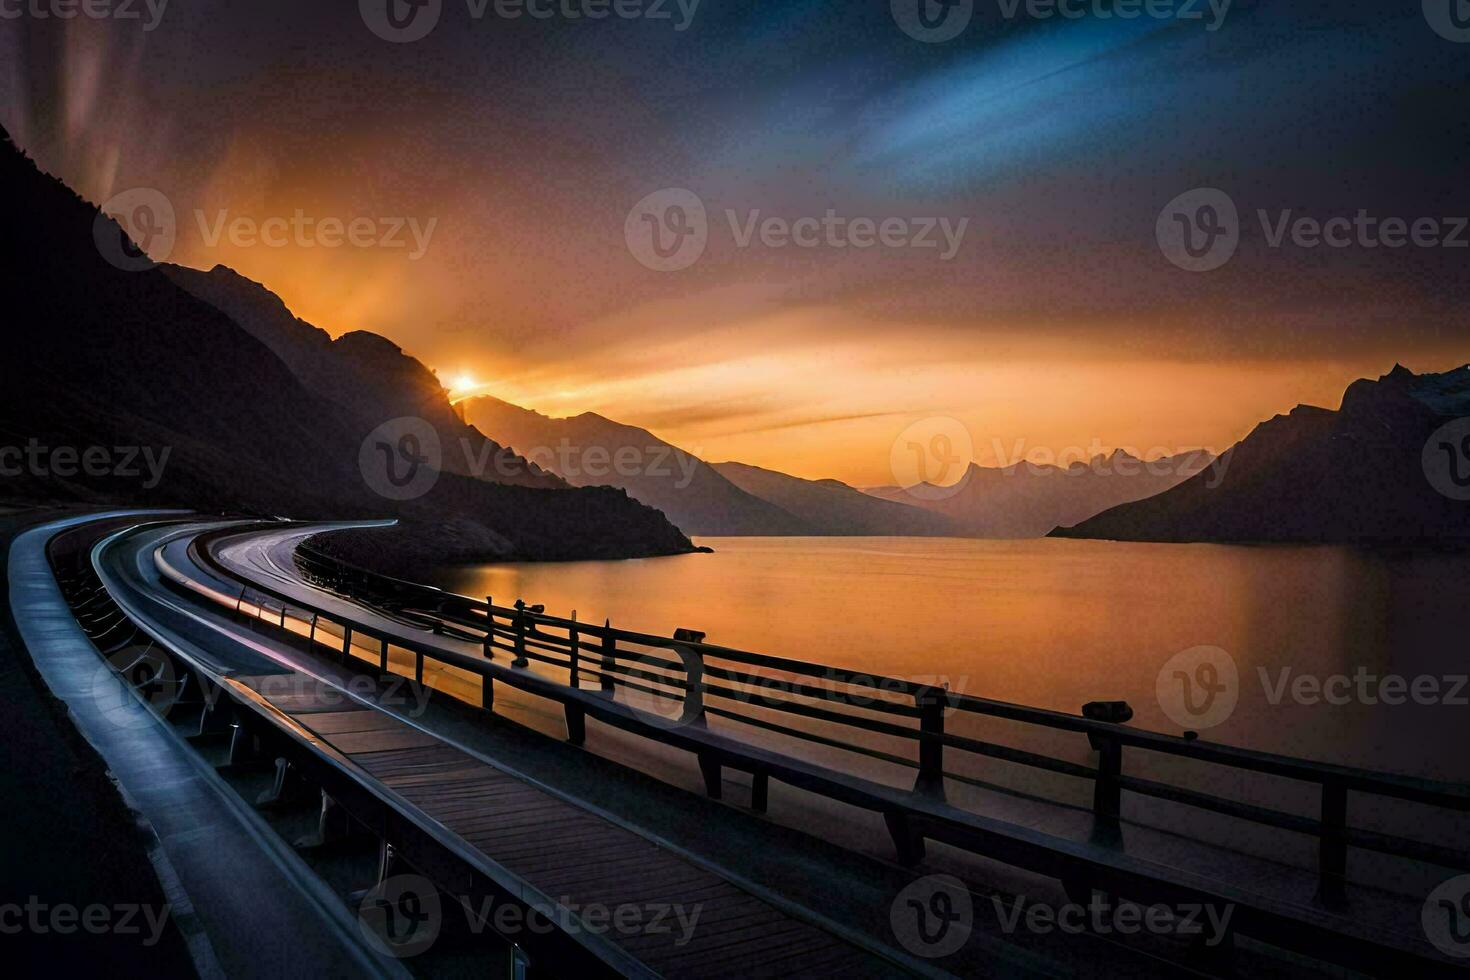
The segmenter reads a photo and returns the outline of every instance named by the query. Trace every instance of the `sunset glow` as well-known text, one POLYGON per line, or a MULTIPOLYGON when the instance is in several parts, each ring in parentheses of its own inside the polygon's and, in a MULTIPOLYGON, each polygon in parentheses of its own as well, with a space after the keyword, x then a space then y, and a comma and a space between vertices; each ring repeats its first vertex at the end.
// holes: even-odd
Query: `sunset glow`
MULTIPOLYGON (((138 76, 188 33, 122 43, 93 22, 72 21, 63 41, 71 71, 50 115, 23 108, 11 124, 32 154, 95 200, 136 185, 159 187, 175 205, 180 233, 170 260, 203 269, 222 263, 276 291, 295 314, 336 336, 363 328, 389 337, 426 364, 447 370, 456 397, 473 389, 558 417, 590 411, 646 428, 709 458, 735 457, 805 476, 885 484, 890 440, 914 419, 940 413, 970 426, 982 464, 999 461, 993 446, 1228 447, 1261 420, 1306 401, 1331 407, 1347 383, 1404 364, 1439 371, 1465 361, 1465 319, 1454 300, 1464 276, 1434 273, 1460 253, 1420 250, 1418 275, 1399 277, 1393 252, 1267 248, 1255 227, 1230 266, 1203 277, 1182 273, 1160 256, 1153 232, 1159 209, 1172 195, 1231 171, 1242 212, 1437 214, 1445 210, 1405 160, 1353 155, 1358 140, 1315 103, 1323 88, 1301 79, 1332 79, 1332 98, 1389 126, 1396 113, 1383 85, 1411 93, 1455 52, 1435 48, 1414 61, 1393 60, 1399 41, 1426 29, 1416 13, 1365 28, 1348 78, 1326 32, 1299 32, 1293 11, 1260 11, 1251 29, 1292 44, 1265 45, 1225 84, 1209 74, 1170 72, 1171 58, 1202 57, 1216 34, 1161 31, 1149 21, 1058 24, 957 49, 874 51, 894 81, 872 92, 844 65, 822 61, 811 78, 763 80, 735 53, 725 71, 746 80, 740 100, 706 102, 676 85, 665 121, 648 119, 638 99, 552 100, 558 60, 514 59, 518 44, 546 34, 439 32, 410 52, 357 37, 338 56, 357 70, 317 74, 307 88, 284 81, 315 64, 307 46, 286 47, 269 113, 227 72, 171 101, 166 125, 135 125, 146 106, 137 87, 100 82, 138 76), (950 262, 936 249, 775 248, 739 241, 746 222, 840 215, 933 215, 969 225, 950 262), (630 206, 658 187, 690 187, 709 211, 709 245, 692 268, 662 274, 639 264, 623 239, 630 206), (515 124, 473 85, 443 103, 388 81, 399 57, 440 61, 495 78, 516 64, 515 124), (1221 134, 1263 112, 1297 128, 1314 155, 1350 170, 1337 186, 1281 175, 1274 159, 1221 134), (277 248, 217 231, 221 213, 258 224, 300 212, 317 223, 277 248), (377 245, 322 245, 320 222, 373 220, 377 245), (1109 102, 1103 117, 1082 108, 1100 84, 1121 78, 1153 97, 1109 102), (602 139, 594 161, 568 137, 527 139, 554 126, 602 139), (341 123, 324 144, 314 108, 326 99, 341 123), (794 111, 828 121, 802 133, 781 121, 794 111), (671 172, 664 155, 674 145, 692 148, 671 172), (1194 119, 1176 108, 1204 102, 1217 108, 1194 119), (855 95, 838 106, 829 95, 845 83, 855 95), (184 139, 208 118, 210 139, 184 139), (434 148, 434 179, 422 179, 428 149, 434 148), (980 98, 999 84, 1007 98, 980 98)), ((693 78, 719 40, 757 32, 759 15, 730 12, 667 52, 669 71, 693 78)), ((253 50, 270 41, 229 27, 235 14, 176 12, 253 50)), ((579 66, 588 93, 620 84, 596 58, 579 66)), ((789 26, 789 45, 817 45, 822 25, 789 26)), ((557 36, 573 50, 600 42, 571 28, 557 36)), ((1445 147, 1436 162, 1454 171, 1463 149, 1445 147)), ((15 104, 18 79, 0 75, 0 95, 15 104)))

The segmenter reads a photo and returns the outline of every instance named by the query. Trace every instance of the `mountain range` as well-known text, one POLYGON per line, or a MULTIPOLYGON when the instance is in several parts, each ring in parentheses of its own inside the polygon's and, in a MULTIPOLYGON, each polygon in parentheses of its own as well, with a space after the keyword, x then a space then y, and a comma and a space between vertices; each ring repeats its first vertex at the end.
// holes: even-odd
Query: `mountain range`
POLYGON ((189 293, 221 310, 279 357, 301 384, 339 406, 355 431, 365 436, 387 419, 411 417, 427 420, 450 451, 442 452, 441 470, 506 484, 561 489, 568 484, 507 451, 463 420, 450 404, 437 378, 429 369, 384 337, 365 331, 351 331, 333 340, 327 332, 293 315, 276 293, 222 265, 206 272, 175 265, 161 265, 161 272, 189 293))
POLYGON ((12 366, 0 391, 0 446, 23 450, 25 463, 7 467, 0 492, 13 501, 139 504, 310 518, 397 517, 401 523, 393 532, 343 536, 333 542, 366 560, 403 571, 421 562, 623 557, 689 552, 694 546, 661 514, 609 488, 573 489, 545 474, 527 470, 521 485, 507 485, 446 470, 421 497, 398 501, 374 492, 362 469, 365 436, 406 408, 443 426, 444 459, 454 457, 460 437, 470 438, 432 374, 383 339, 364 334, 329 342, 226 270, 188 275, 146 264, 136 272, 104 257, 124 248, 142 254, 117 223, 36 166, 0 129, 0 263, 14 292, 12 366), (263 341, 208 299, 218 300, 267 339, 263 341), (137 466, 140 455, 161 461, 156 474, 137 466), (268 336, 268 321, 286 332, 268 336))
POLYGON ((795 535, 813 533, 807 524, 779 506, 740 488, 704 461, 638 427, 620 423, 590 412, 567 418, 552 418, 489 396, 468 399, 460 404, 466 420, 508 444, 574 486, 608 485, 624 490, 633 498, 658 509, 687 534, 696 536, 795 535))
POLYGON ((1064 467, 1022 461, 1000 469, 971 463, 959 481, 950 486, 881 487, 867 489, 868 494, 887 501, 903 502, 946 517, 958 535, 987 538, 1023 538, 1044 536, 1059 526, 1073 524, 1122 503, 1148 498, 1199 474, 1208 475, 1223 464, 1203 450, 1145 461, 1119 449, 1110 455, 1099 455, 1086 462, 1076 462, 1064 467))
POLYGON ((960 530, 946 517, 905 503, 880 500, 835 479, 807 480, 772 470, 737 462, 712 463, 717 472, 745 491, 775 504, 802 520, 814 534, 829 535, 910 536, 957 536, 960 530))
POLYGON ((590 413, 557 419, 490 397, 477 397, 460 403, 466 419, 576 486, 604 484, 624 489, 635 499, 661 510, 685 533, 694 536, 784 536, 947 535, 955 532, 947 519, 903 504, 876 500, 837 480, 812 481, 736 462, 709 463, 643 429, 590 413))
POLYGON ((1338 410, 1304 406, 1263 423, 1217 460, 1202 451, 1143 462, 1122 451, 1061 467, 1024 462, 999 469, 971 464, 956 486, 858 489, 834 480, 809 480, 738 462, 709 463, 643 429, 590 413, 558 420, 487 396, 453 406, 434 373, 386 338, 358 330, 336 338, 296 317, 270 289, 219 265, 207 272, 172 266, 121 267, 104 256, 122 247, 142 255, 117 223, 34 165, 0 128, 0 261, 15 292, 16 349, 0 395, 0 495, 19 502, 169 505, 238 513, 316 518, 397 517, 393 531, 331 535, 328 545, 357 560, 400 573, 440 562, 650 556, 691 551, 690 535, 946 535, 1013 538, 1047 535, 1153 541, 1292 542, 1420 542, 1470 539, 1470 368, 1419 376, 1404 368, 1348 386, 1338 410), (366 470, 382 425, 405 418, 431 431, 443 453, 402 457, 436 472, 423 494, 400 500, 373 483, 366 470))
POLYGON ((1387 376, 1356 381, 1346 389, 1339 410, 1302 406, 1262 423, 1226 454, 1218 481, 1203 473, 1155 497, 1116 507, 1053 533, 1057 536, 1152 541, 1422 543, 1470 540, 1470 476, 1458 470, 1470 457, 1470 365, 1446 373, 1418 375, 1397 364, 1387 376))

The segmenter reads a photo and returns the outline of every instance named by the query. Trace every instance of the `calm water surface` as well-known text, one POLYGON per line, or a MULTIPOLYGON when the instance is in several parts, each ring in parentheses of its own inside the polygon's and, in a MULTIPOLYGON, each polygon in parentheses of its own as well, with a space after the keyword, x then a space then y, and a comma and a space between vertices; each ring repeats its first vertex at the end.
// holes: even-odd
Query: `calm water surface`
POLYGON ((665 634, 680 626, 705 631, 712 643, 926 681, 937 680, 970 694, 1070 711, 1093 699, 1126 699, 1136 710, 1135 725, 1177 734, 1183 728, 1161 708, 1157 679, 1170 656, 1201 645, 1225 650, 1238 667, 1238 704, 1203 737, 1243 746, 1443 778, 1469 779, 1470 687, 1459 687, 1470 666, 1470 560, 1463 556, 1379 554, 1343 548, 1250 547, 1043 540, 1013 541, 870 538, 701 538, 715 553, 635 561, 496 565, 445 571, 436 584, 508 605, 516 598, 630 629, 665 634), (1439 704, 1383 704, 1379 678, 1435 678, 1439 704), (1313 682, 1325 682, 1346 704, 1309 703, 1313 682), (1295 684, 1308 684, 1306 699, 1292 696, 1295 684))

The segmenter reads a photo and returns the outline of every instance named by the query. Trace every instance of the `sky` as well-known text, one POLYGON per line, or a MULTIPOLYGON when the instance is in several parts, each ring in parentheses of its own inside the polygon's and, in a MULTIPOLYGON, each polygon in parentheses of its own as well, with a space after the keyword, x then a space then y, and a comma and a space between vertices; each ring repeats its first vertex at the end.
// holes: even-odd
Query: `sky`
POLYGON ((1470 360, 1465 231, 1454 218, 1470 214, 1470 37, 1421 1, 1159 3, 1202 15, 1124 19, 1108 0, 1067 0, 1068 18, 1022 0, 967 0, 950 12, 941 41, 915 18, 920 0, 617 0, 626 16, 570 17, 608 3, 526 0, 433 0, 421 11, 391 0, 420 40, 395 40, 383 0, 130 3, 139 19, 44 16, 53 0, 0 0, 0 121, 41 165, 99 204, 136 187, 159 191, 175 213, 170 261, 203 268, 223 263, 275 290, 296 314, 336 335, 359 328, 385 334, 444 377, 553 416, 591 411, 648 428, 694 453, 866 485, 894 483, 893 450, 909 433, 959 425, 971 457, 986 465, 1123 447, 1145 456, 1232 445, 1258 422, 1302 402, 1335 407, 1347 382, 1404 365, 1442 371, 1470 360), (1390 248, 1390 218, 1423 233, 1390 248), (1330 246, 1297 221, 1338 224, 1330 246), (328 230, 366 219, 351 242, 328 230))

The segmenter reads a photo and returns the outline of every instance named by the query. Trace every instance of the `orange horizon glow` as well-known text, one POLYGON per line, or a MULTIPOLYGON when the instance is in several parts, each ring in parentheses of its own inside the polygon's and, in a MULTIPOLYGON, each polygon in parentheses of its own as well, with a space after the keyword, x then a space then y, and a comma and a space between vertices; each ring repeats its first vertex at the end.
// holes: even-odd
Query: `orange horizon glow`
MULTIPOLYGON (((907 393, 903 383, 885 382, 882 371, 822 376, 817 363, 791 363, 785 373, 751 366, 748 377, 717 363, 697 370, 671 368, 628 379, 568 384, 503 374, 470 390, 454 390, 453 401, 488 395, 556 419, 590 412, 641 428, 709 462, 738 461, 809 479, 835 478, 859 487, 907 483, 888 463, 894 442, 907 427, 931 418, 955 418, 968 430, 973 445, 972 460, 983 466, 1002 466, 1026 460, 1039 463, 1084 459, 1122 449, 1147 460, 1202 448, 1219 455, 1248 434, 1258 424, 1303 404, 1336 409, 1347 386, 1356 379, 1384 375, 1393 366, 1373 357, 1350 361, 1296 362, 1284 364, 1212 365, 1169 362, 994 362, 981 371, 956 365, 915 380, 930 396, 924 409, 885 410, 907 393), (825 414, 792 405, 706 419, 722 396, 735 400, 764 391, 762 377, 784 381, 808 371, 806 406, 825 406, 825 414), (690 420, 681 422, 669 409, 680 392, 710 391, 711 402, 689 398, 690 420), (962 376, 983 378, 982 390, 969 390, 962 376)), ((1448 370, 1459 365, 1442 358, 1406 358, 1407 367, 1422 372, 1448 370)))
POLYGON ((932 417, 952 417, 965 424, 982 467, 1075 458, 1122 448, 1143 459, 1200 449, 1223 453, 1261 422, 1304 403, 1335 409, 1350 382, 1387 373, 1397 361, 1418 372, 1446 371, 1465 363, 1464 352, 1450 348, 1328 358, 1212 361, 1129 356, 1115 344, 1038 333, 1028 328, 988 324, 966 336, 920 323, 873 332, 872 323, 836 307, 802 307, 771 312, 719 294, 697 332, 682 336, 667 325, 686 322, 702 296, 685 303, 654 302, 578 328, 593 339, 614 338, 583 353, 543 341, 509 345, 490 330, 444 329, 423 311, 446 307, 442 294, 427 306, 416 297, 450 286, 431 278, 432 289, 396 270, 383 271, 381 255, 363 258, 365 293, 324 255, 290 258, 257 250, 208 257, 268 286, 299 316, 337 336, 353 328, 381 333, 438 372, 452 402, 481 393, 558 419, 589 412, 644 429, 708 462, 739 461, 809 479, 834 478, 859 487, 905 483, 889 464, 893 441, 911 424, 932 417))

